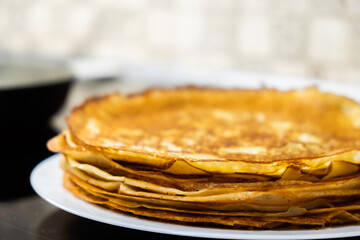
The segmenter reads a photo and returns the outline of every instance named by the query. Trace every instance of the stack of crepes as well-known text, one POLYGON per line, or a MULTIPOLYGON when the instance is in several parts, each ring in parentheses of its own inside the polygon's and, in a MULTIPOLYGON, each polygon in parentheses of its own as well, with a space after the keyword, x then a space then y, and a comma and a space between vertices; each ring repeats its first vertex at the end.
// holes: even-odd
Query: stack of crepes
POLYGON ((314 88, 286 91, 268 89, 250 90, 185 87, 173 89, 153 89, 134 95, 111 94, 103 97, 90 99, 75 109, 67 119, 68 129, 48 142, 49 150, 64 154, 61 166, 64 171, 64 186, 77 197, 122 212, 169 221, 192 224, 224 226, 249 229, 302 228, 318 228, 341 224, 360 222, 360 105, 354 101, 344 97, 321 92, 314 88))

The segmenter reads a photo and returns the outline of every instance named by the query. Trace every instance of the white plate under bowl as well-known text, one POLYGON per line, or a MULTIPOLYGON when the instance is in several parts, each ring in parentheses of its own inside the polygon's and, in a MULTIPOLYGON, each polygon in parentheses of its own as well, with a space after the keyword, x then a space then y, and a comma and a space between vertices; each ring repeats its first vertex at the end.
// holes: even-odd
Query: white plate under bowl
POLYGON ((43 161, 36 166, 32 172, 30 178, 31 184, 37 194, 50 203, 66 211, 76 215, 97 221, 118 226, 152 232, 176 235, 207 238, 222 239, 321 239, 360 236, 360 225, 355 225, 338 227, 334 227, 316 230, 298 230, 294 231, 280 230, 258 230, 254 231, 246 230, 240 230, 200 227, 193 227, 146 219, 126 214, 116 213, 110 210, 100 206, 86 202, 75 197, 62 186, 62 177, 63 173, 59 166, 61 155, 57 154, 43 161))

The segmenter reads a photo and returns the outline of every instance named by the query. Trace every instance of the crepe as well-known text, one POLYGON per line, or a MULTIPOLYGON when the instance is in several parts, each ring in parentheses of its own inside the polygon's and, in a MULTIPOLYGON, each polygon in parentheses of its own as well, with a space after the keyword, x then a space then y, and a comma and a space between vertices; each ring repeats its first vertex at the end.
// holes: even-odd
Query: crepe
POLYGON ((127 96, 116 93, 99 98, 90 99, 75 109, 67 119, 69 128, 48 142, 49 150, 63 154, 64 186, 77 196, 88 201, 133 214, 173 221, 201 224, 214 224, 241 228, 322 227, 359 221, 360 204, 357 200, 360 195, 360 105, 347 98, 328 93, 323 93, 314 88, 284 92, 270 89, 248 90, 233 89, 229 90, 190 87, 175 89, 154 89, 135 95, 127 96))

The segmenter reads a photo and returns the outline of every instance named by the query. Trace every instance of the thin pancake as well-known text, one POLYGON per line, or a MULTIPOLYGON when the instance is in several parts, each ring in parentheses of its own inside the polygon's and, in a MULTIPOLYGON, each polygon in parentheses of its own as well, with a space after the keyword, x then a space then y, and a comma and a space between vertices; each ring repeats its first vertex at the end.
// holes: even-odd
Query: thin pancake
POLYGON ((350 222, 356 222, 360 220, 352 214, 346 212, 341 210, 315 215, 311 217, 306 216, 298 217, 254 217, 210 215, 197 214, 191 213, 171 212, 164 210, 141 208, 131 208, 120 205, 107 199, 92 195, 77 185, 65 174, 64 182, 64 186, 76 196, 90 202, 92 202, 125 212, 129 212, 138 215, 166 220, 181 222, 214 224, 218 225, 229 226, 240 228, 254 227, 259 228, 272 228, 281 226, 282 223, 290 223, 293 227, 300 226, 315 226, 324 227, 325 225, 336 224, 342 224, 350 222), (280 224, 274 224, 272 223, 280 223, 280 224))
MULTIPOLYGON (((164 169, 168 169, 181 160, 193 167, 210 173, 252 173, 279 176, 291 165, 307 170, 325 168, 334 160, 342 160, 359 164, 360 130, 358 123, 360 116, 360 105, 347 98, 311 89, 284 92, 266 89, 256 90, 229 90, 187 88, 172 90, 155 90, 129 97, 117 94, 91 100, 74 110, 68 119, 69 128, 75 142, 103 152, 108 158, 164 169), (266 163, 267 167, 262 166, 266 163)), ((177 172, 177 168, 171 170, 177 172)))
MULTIPOLYGON (((127 164, 116 162, 107 157, 101 152, 86 148, 86 146, 79 146, 71 140, 70 132, 66 131, 55 137, 48 142, 48 148, 55 152, 61 152, 69 157, 74 158, 81 162, 86 162, 102 168, 113 173, 122 173, 126 172, 131 173, 135 173, 142 175, 147 175, 147 177, 166 179, 166 176, 158 172, 169 173, 173 175, 193 175, 216 176, 205 172, 200 172, 195 167, 194 171, 190 169, 188 164, 181 165, 182 161, 178 161, 172 165, 169 169, 179 167, 175 172, 168 169, 155 171, 155 169, 141 167, 137 167, 137 170, 124 167, 127 164)), ((284 180, 301 180, 313 182, 319 181, 321 179, 327 179, 336 178, 348 175, 354 174, 359 170, 359 166, 354 163, 350 163, 354 157, 355 151, 349 153, 341 154, 335 156, 322 158, 312 162, 323 161, 327 162, 324 166, 313 169, 306 167, 284 166, 285 170, 279 177, 284 180)), ((254 181, 260 181, 271 180, 274 176, 259 175, 257 174, 238 173, 236 174, 226 174, 225 177, 228 178, 232 177, 238 179, 254 181)), ((263 168, 271 168, 272 165, 262 164, 263 168)), ((179 178, 177 181, 181 181, 179 178)))

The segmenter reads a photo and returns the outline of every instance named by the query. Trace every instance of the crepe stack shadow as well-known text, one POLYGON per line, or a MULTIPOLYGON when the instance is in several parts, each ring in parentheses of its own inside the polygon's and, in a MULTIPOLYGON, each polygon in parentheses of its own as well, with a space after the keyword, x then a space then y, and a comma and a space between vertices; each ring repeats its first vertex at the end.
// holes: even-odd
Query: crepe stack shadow
POLYGON ((74 109, 67 119, 68 128, 48 142, 49 150, 64 154, 60 166, 64 171, 64 187, 81 199, 123 212, 162 220, 189 224, 219 226, 243 229, 316 228, 345 224, 352 224, 360 221, 360 171, 360 105, 354 101, 345 97, 319 91, 315 88, 287 91, 268 89, 249 90, 186 87, 173 89, 152 89, 136 95, 124 95, 117 93, 91 99, 74 109))

